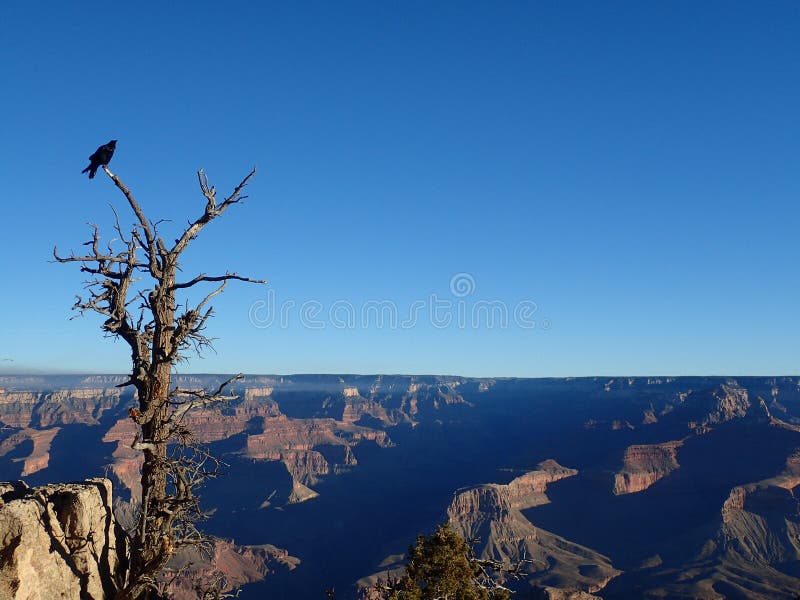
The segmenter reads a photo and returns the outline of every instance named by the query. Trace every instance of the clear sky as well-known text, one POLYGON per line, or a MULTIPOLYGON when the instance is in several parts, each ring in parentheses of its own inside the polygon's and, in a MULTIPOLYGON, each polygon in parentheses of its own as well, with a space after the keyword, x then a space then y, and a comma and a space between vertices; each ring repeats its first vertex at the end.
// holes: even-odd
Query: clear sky
POLYGON ((71 305, 83 279, 76 267, 50 263, 52 247, 80 250, 94 221, 110 236, 111 202, 124 213, 124 200, 103 173, 91 181, 79 174, 97 145, 119 139, 111 168, 130 186, 152 219, 162 219, 166 239, 203 208, 194 172, 202 166, 220 191, 229 190, 256 164, 259 170, 246 202, 212 225, 186 254, 186 273, 234 271, 270 280, 268 287, 230 285, 207 332, 218 339, 215 352, 182 366, 181 371, 273 373, 322 372, 550 376, 608 374, 797 374, 800 370, 800 207, 800 3, 796 2, 633 2, 138 2, 134 3, 4 2, 0 8, 0 169, 2 176, 0 370, 126 372, 126 345, 102 337, 96 315, 69 321, 71 305))

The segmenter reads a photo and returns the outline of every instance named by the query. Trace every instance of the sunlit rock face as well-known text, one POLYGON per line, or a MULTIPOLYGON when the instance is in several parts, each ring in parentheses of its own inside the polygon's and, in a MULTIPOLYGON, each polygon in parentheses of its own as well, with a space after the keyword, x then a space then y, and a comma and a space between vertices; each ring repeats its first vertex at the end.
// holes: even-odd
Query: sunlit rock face
MULTIPOLYGON (((126 576, 126 536, 118 524, 113 510, 112 488, 110 480, 97 478, 78 483, 54 484, 31 488, 20 481, 0 483, 0 551, 4 559, 0 562, 0 598, 11 600, 44 600, 59 599, 112 600, 126 576)), ((292 570, 301 562, 284 550, 271 545, 240 546, 228 540, 212 539, 210 555, 190 546, 179 550, 162 575, 172 599, 185 600, 197 598, 196 584, 211 585, 222 576, 222 592, 228 592, 246 584, 261 581, 277 570, 292 570)))
POLYGON ((17 460, 22 463, 21 476, 25 477, 48 467, 50 458, 50 448, 53 440, 60 430, 57 426, 51 428, 38 430, 31 428, 26 428, 16 431, 0 442, 0 457, 4 456, 26 441, 32 442, 31 453, 17 460))
POLYGON ((682 445, 683 441, 672 441, 659 444, 630 446, 625 450, 622 470, 615 474, 613 494, 618 495, 636 493, 647 489, 656 482, 665 477, 679 467, 677 456, 677 450, 682 445))
POLYGON ((92 479, 82 483, 54 484, 29 489, 21 483, 0 483, 0 546, 3 556, 0 566, 0 598, 23 600, 41 600, 53 598, 84 598, 88 600, 99 600, 113 597, 117 583, 124 578, 125 536, 116 524, 112 510, 112 483, 106 479, 92 479))
MULTIPOLYGON (((539 464, 537 469, 514 479, 508 484, 485 484, 456 492, 447 512, 450 525, 466 539, 478 540, 476 552, 480 558, 489 559, 505 565, 522 565, 528 583, 534 583, 574 592, 594 592, 600 590, 620 572, 612 566, 610 560, 599 553, 535 526, 521 511, 548 503, 546 491, 548 485, 562 479, 576 476, 579 471, 563 467, 551 458, 539 464)), ((508 585, 514 586, 514 582, 509 580, 508 585)))
POLYGON ((229 540, 213 539, 210 555, 194 548, 188 547, 178 552, 174 559, 170 561, 166 577, 171 577, 170 573, 176 573, 177 577, 168 587, 171 600, 197 600, 197 584, 209 586, 222 578, 221 594, 227 593, 252 583, 261 582, 272 574, 280 571, 293 570, 300 564, 300 560, 290 555, 287 551, 268 544, 249 546, 238 545, 229 540))
POLYGON ((58 425, 82 423, 96 425, 105 412, 115 407, 122 396, 122 391, 118 388, 109 388, 93 387, 72 389, 68 388, 56 389, 47 392, 35 390, 8 390, 0 382, 0 422, 11 427, 18 428, 33 427, 41 429, 58 425))
MULTIPOLYGON (((231 385, 230 391, 239 395, 238 399, 219 409, 193 412, 186 416, 185 424, 193 430, 198 441, 206 444, 230 439, 243 434, 241 451, 255 460, 281 461, 295 482, 291 502, 300 502, 317 496, 312 487, 324 476, 337 475, 356 467, 358 463, 355 445, 372 442, 380 447, 392 446, 390 435, 381 427, 415 423, 424 415, 434 414, 450 406, 468 404, 458 391, 462 378, 410 377, 362 377, 349 384, 336 377, 301 376, 297 379, 256 375, 231 385), (341 457, 330 460, 317 450, 321 447, 342 447, 341 457), (291 413, 308 413, 306 418, 289 418, 281 409, 291 413), (369 420, 370 426, 360 424, 369 420)), ((131 388, 115 387, 126 382, 123 376, 51 377, 0 377, 0 423, 7 425, 10 433, 0 441, 0 457, 15 451, 27 442, 33 442, 30 452, 19 461, 20 467, 15 476, 26 476, 48 467, 51 444, 63 425, 82 424, 103 429, 101 441, 114 445, 111 455, 110 471, 134 503, 140 498, 141 454, 131 448, 137 429, 127 415, 127 409, 137 404, 131 388)), ((173 383, 185 388, 212 388, 224 380, 222 376, 190 376, 175 376, 173 383)))

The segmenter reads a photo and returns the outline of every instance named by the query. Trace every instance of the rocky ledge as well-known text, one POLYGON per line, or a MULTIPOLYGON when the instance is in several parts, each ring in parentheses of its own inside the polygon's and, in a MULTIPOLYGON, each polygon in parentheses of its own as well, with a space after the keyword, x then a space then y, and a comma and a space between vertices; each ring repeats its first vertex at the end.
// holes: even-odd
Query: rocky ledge
POLYGON ((559 480, 577 475, 577 470, 564 467, 552 459, 542 462, 533 470, 505 484, 484 484, 457 491, 447 511, 450 526, 466 539, 480 540, 474 549, 480 558, 493 560, 508 565, 522 565, 526 583, 510 580, 505 583, 512 588, 527 589, 532 583, 543 587, 547 598, 585 598, 591 596, 580 594, 598 591, 621 572, 613 567, 609 559, 595 551, 537 527, 521 511, 550 502, 546 495, 547 486, 559 480), (548 592, 549 588, 555 588, 552 595, 548 592))
POLYGON ((112 509, 112 488, 109 479, 96 478, 81 483, 55 484, 30 489, 24 482, 0 483, 0 598, 19 600, 71 599, 98 600, 112 597, 123 577, 125 565, 125 535, 115 521, 112 509))
POLYGON ((677 459, 677 449, 682 446, 683 441, 677 440, 658 444, 629 446, 624 453, 622 470, 615 474, 613 493, 617 495, 629 494, 644 491, 679 467, 677 459))
MULTIPOLYGON (((125 580, 127 565, 126 533, 114 517, 111 481, 98 477, 77 483, 53 484, 32 488, 21 482, 0 482, 0 600, 105 600, 113 598, 125 580)), ((228 540, 212 539, 210 555, 191 548, 181 549, 167 567, 164 578, 170 597, 179 600, 197 597, 196 587, 221 581, 223 594, 246 584, 263 580, 268 574, 279 569, 293 570, 300 561, 283 550, 270 545, 240 546, 228 540)))

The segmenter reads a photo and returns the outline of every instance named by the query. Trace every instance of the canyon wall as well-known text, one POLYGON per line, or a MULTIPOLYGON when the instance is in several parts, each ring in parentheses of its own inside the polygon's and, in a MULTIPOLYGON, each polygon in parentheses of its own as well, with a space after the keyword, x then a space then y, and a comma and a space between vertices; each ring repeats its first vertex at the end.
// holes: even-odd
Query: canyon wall
MULTIPOLYGON (((578 474, 577 470, 563 467, 554 460, 550 459, 539 464, 536 470, 527 473, 506 484, 485 484, 457 491, 447 511, 449 523, 464 539, 479 540, 475 548, 477 557, 496 561, 507 566, 518 565, 525 574, 525 587, 535 584, 560 590, 564 593, 597 592, 621 572, 614 568, 608 558, 591 549, 535 526, 521 511, 550 502, 545 493, 549 484, 578 474)), ((510 579, 505 582, 510 587, 520 589, 518 580, 510 579)))
POLYGON ((634 445, 627 448, 624 453, 622 470, 615 474, 613 493, 617 495, 636 493, 647 489, 679 467, 677 459, 677 449, 684 443, 681 441, 670 441, 665 443, 646 445, 634 445))
MULTIPOLYGON (((605 598, 637 597, 642 588, 658 593, 726 595, 749 589, 751 597, 782 598, 797 581, 794 568, 800 559, 793 542, 796 532, 797 456, 780 466, 800 443, 800 379, 791 377, 582 378, 529 380, 418 376, 297 375, 293 376, 249 376, 235 383, 236 402, 189 418, 199 437, 231 463, 230 475, 209 486, 205 501, 215 511, 211 524, 219 534, 256 544, 219 554, 219 561, 233 565, 248 557, 240 577, 251 577, 282 560, 268 558, 260 544, 281 541, 303 560, 296 576, 275 578, 279 594, 290 588, 298 598, 335 583, 338 597, 349 600, 345 586, 380 567, 379 557, 401 553, 417 533, 431 529, 449 508, 453 525, 482 538, 479 552, 498 557, 533 557, 529 579, 541 586, 590 593, 624 567, 601 591, 605 598), (343 557, 332 547, 342 541, 354 553, 343 557), (548 460, 530 468, 546 456, 556 456, 574 470, 548 460), (509 482, 508 472, 521 474, 509 482)), ((137 402, 130 389, 116 388, 125 378, 113 376, 0 376, 0 465, 3 479, 26 477, 31 483, 78 479, 107 472, 115 481, 116 518, 129 523, 138 497, 140 455, 129 447, 136 433, 127 411, 137 402)), ((212 389, 228 377, 221 375, 175 375, 176 386, 212 389)), ((241 598, 268 596, 272 590, 266 582, 249 584, 241 598)))

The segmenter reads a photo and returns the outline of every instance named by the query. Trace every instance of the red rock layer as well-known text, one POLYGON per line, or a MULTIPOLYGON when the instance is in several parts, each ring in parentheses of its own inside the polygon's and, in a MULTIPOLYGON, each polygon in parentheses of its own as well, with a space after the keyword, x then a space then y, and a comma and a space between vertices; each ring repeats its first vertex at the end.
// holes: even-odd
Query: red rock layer
POLYGON ((211 584, 221 575, 225 583, 222 592, 228 592, 249 583, 261 581, 278 568, 293 570, 300 562, 297 558, 290 556, 287 551, 270 545, 248 546, 239 546, 230 541, 216 539, 213 546, 213 555, 209 557, 193 549, 187 549, 179 553, 168 567, 172 569, 185 568, 169 588, 172 600, 197 600, 196 585, 211 584))
POLYGON ((80 388, 43 393, 35 391, 12 391, 0 390, 0 422, 13 428, 26 428, 35 422, 39 428, 44 428, 59 425, 79 423, 97 425, 103 412, 117 405, 121 395, 121 390, 116 388, 99 388, 93 389, 80 388))
POLYGON ((22 461, 23 465, 20 473, 20 477, 24 477, 46 468, 49 464, 50 455, 49 452, 51 444, 53 440, 60 430, 60 428, 56 427, 48 429, 38 430, 28 428, 15 432, 0 443, 0 456, 4 456, 25 441, 29 440, 33 442, 33 448, 30 454, 26 457, 18 460, 22 461))
POLYGON ((684 443, 680 441, 671 441, 665 443, 649 445, 636 445, 628 447, 624 453, 622 470, 615 475, 613 493, 619 495, 641 492, 679 467, 677 459, 677 449, 684 443))
POLYGON ((141 467, 143 463, 143 457, 142 453, 131 448, 135 438, 137 430, 135 423, 128 417, 118 420, 102 439, 103 442, 117 442, 117 446, 112 454, 114 461, 111 466, 112 471, 120 483, 129 490, 132 500, 138 502, 141 498, 141 467))

